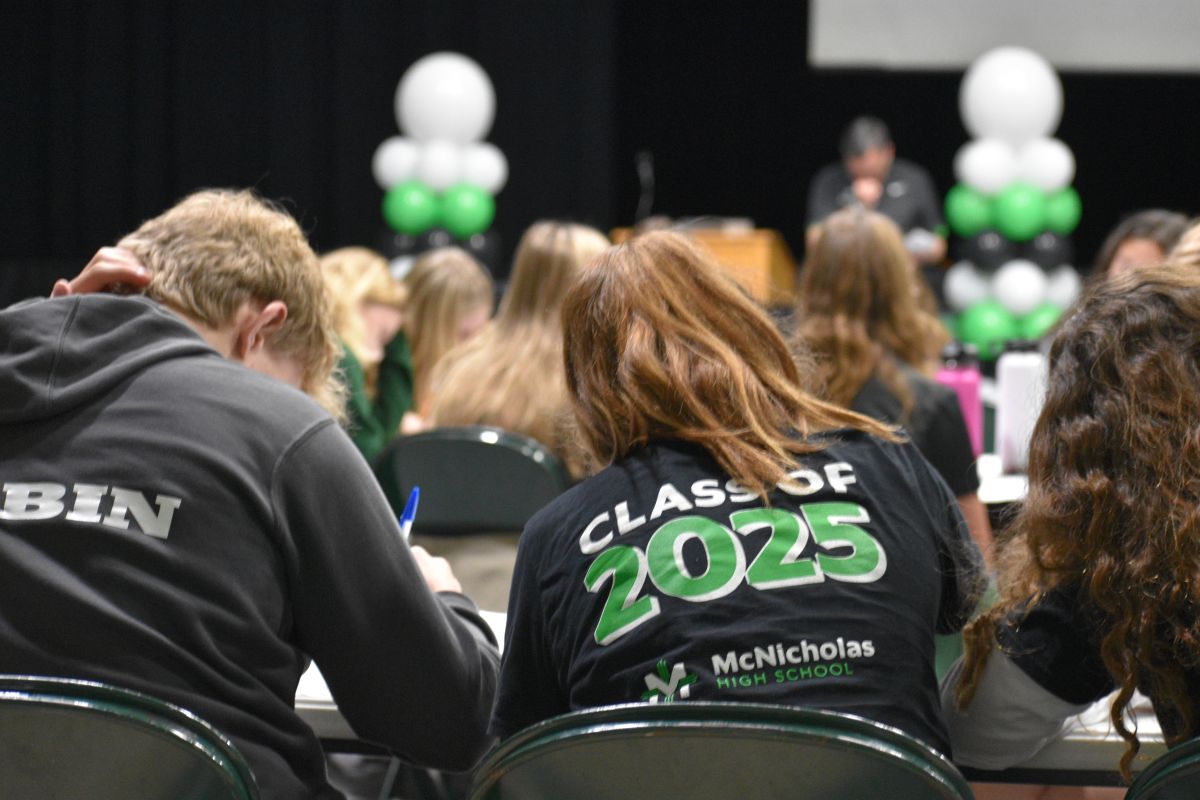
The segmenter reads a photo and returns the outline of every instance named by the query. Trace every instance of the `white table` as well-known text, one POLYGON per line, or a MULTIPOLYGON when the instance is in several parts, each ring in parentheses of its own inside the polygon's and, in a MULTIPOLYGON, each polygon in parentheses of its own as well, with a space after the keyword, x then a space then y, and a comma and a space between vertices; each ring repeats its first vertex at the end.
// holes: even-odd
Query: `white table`
MULTIPOLYGON (((1065 735, 1049 744, 1031 759, 1013 769, 995 773, 965 770, 971 778, 988 781, 1071 784, 1110 784, 1115 782, 1117 765, 1124 751, 1124 742, 1111 730, 1101 710, 1084 716, 1065 735)), ((295 707, 299 714, 314 730, 321 740, 343 744, 359 739, 339 711, 316 665, 312 665, 302 677, 296 693, 295 707)), ((1137 723, 1143 745, 1133 767, 1138 772, 1166 750, 1157 721, 1152 715, 1141 714, 1137 723)), ((503 612, 480 612, 496 634, 498 641, 503 642, 506 616, 503 612)))
POLYGON ((996 505, 1017 502, 1024 499, 1028 489, 1028 480, 1024 474, 1003 474, 999 454, 983 453, 976 463, 980 484, 977 494, 980 501, 986 505, 996 505))

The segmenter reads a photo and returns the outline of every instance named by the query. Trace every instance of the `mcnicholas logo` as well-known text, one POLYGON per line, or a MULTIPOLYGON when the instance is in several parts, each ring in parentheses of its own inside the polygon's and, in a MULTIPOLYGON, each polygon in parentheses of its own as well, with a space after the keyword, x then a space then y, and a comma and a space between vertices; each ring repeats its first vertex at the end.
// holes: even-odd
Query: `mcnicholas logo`
POLYGON ((776 643, 742 652, 732 651, 711 656, 717 689, 747 688, 768 683, 785 683, 813 679, 845 677, 855 674, 853 661, 875 656, 875 648, 870 640, 846 640, 842 636, 833 641, 813 642, 805 640, 795 644, 776 643))
POLYGON ((686 700, 690 695, 690 688, 697 680, 697 676, 687 674, 684 663, 676 663, 669 671, 665 660, 660 659, 657 663, 655 671, 643 677, 648 690, 642 694, 641 698, 651 703, 672 703, 677 699, 686 700))

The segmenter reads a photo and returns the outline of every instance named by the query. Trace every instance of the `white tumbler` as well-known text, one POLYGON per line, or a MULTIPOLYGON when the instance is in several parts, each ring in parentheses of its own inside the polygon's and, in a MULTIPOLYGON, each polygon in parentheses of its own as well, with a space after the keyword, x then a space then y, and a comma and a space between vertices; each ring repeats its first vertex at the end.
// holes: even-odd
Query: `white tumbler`
POLYGON ((1027 469, 1031 434, 1044 402, 1047 366, 1045 357, 1040 353, 1036 342, 1014 341, 1009 343, 997 362, 996 373, 997 399, 995 423, 995 443, 1004 473, 1023 473, 1027 469))

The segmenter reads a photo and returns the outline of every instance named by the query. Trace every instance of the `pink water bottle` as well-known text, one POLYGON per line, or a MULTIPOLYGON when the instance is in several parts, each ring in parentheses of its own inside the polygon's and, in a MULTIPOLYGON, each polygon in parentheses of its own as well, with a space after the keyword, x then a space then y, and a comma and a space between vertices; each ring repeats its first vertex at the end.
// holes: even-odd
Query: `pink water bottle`
POLYGON ((958 400, 967 429, 973 455, 978 458, 982 451, 983 441, 983 409, 980 391, 981 376, 977 351, 973 345, 965 345, 953 342, 945 347, 942 354, 943 365, 935 377, 936 381, 954 390, 958 400))

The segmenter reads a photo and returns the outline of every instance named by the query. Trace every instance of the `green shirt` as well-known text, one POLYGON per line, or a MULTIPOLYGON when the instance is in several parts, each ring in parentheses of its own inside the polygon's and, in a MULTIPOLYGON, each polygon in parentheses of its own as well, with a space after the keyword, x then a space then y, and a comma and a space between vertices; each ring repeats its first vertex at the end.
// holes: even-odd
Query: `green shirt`
POLYGON ((379 368, 376 397, 372 402, 366 391, 365 376, 362 366, 350 350, 344 346, 340 365, 348 390, 347 408, 349 436, 368 462, 373 462, 389 441, 397 434, 402 417, 413 407, 413 373, 410 349, 405 335, 402 331, 387 344, 379 368))

